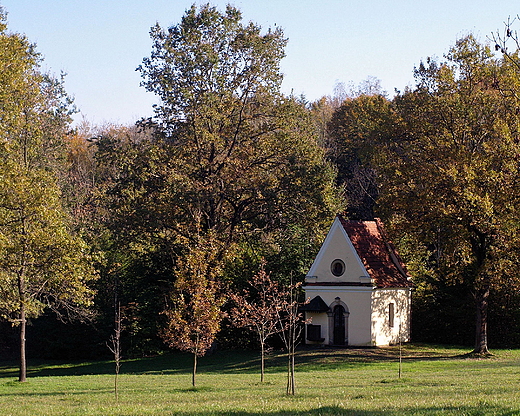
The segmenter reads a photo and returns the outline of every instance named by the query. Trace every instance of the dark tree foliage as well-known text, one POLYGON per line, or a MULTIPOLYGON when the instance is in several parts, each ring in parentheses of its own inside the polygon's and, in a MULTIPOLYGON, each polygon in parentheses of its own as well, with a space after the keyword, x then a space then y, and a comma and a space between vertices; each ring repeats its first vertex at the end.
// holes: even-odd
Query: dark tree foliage
POLYGON ((143 86, 160 98, 153 119, 141 121, 137 128, 112 128, 100 133, 95 141, 97 182, 94 201, 96 217, 102 225, 94 232, 96 243, 105 254, 98 300, 104 303, 107 317, 111 298, 111 283, 117 278, 120 283, 123 321, 122 342, 130 335, 135 341, 139 335, 141 349, 152 348, 157 338, 145 334, 157 332, 166 318, 157 314, 171 296, 167 293, 175 284, 190 248, 210 235, 217 240, 215 261, 222 273, 216 279, 221 287, 238 285, 254 273, 261 257, 282 257, 288 261, 275 277, 288 276, 289 268, 297 267, 299 277, 314 255, 322 235, 331 219, 340 208, 334 183, 334 169, 325 159, 314 131, 309 112, 299 100, 283 96, 279 90, 282 77, 279 68, 286 41, 280 28, 262 33, 261 28, 252 23, 243 24, 239 10, 229 6, 222 13, 210 5, 189 8, 179 24, 166 29, 156 26, 150 31, 153 42, 152 53, 139 68, 143 77, 143 86), (223 253, 228 249, 235 254, 228 258, 223 253), (244 271, 238 267, 252 259, 244 271), (129 322, 125 328, 125 306, 129 322), (298 245, 302 237, 306 243, 298 245))
POLYGON ((514 291, 518 286, 518 227, 517 214, 520 198, 518 183, 520 148, 518 144, 518 96, 504 94, 499 85, 517 89, 518 78, 506 61, 494 58, 489 48, 478 43, 471 35, 459 40, 446 56, 444 63, 429 59, 416 69, 417 85, 414 90, 407 91, 394 99, 395 110, 399 115, 399 128, 403 133, 382 144, 379 165, 382 181, 381 207, 402 235, 414 236, 417 246, 408 246, 409 252, 423 268, 416 275, 420 295, 434 293, 438 287, 465 288, 475 304, 475 354, 488 353, 488 316, 491 291, 505 286, 514 291), (437 281, 433 285, 427 281, 433 276, 437 281))
POLYGON ((343 103, 334 113, 328 125, 329 146, 329 157, 338 168, 337 183, 344 187, 347 203, 347 214, 350 219, 372 220, 375 214, 374 210, 379 194, 377 175, 373 159, 375 145, 394 135, 393 131, 396 117, 390 101, 381 95, 359 95, 358 97, 346 99, 343 103))

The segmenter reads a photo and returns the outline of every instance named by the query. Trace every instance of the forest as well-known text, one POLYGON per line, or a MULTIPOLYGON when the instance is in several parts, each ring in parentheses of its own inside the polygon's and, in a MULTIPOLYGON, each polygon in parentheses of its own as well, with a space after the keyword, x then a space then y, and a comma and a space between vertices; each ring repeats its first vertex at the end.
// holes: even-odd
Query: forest
POLYGON ((174 348, 201 356, 213 348, 288 348, 287 331, 297 337, 299 288, 337 212, 351 219, 382 219, 413 278, 412 341, 463 345, 485 355, 490 348, 518 347, 520 340, 520 219, 520 43, 512 20, 482 43, 471 34, 456 40, 442 59, 428 58, 414 69, 415 85, 390 96, 373 77, 355 87, 337 83, 334 94, 313 102, 281 93, 281 64, 287 42, 281 27, 265 29, 251 22, 244 22, 239 10, 229 5, 223 12, 210 5, 189 8, 179 23, 168 28, 151 27, 151 52, 139 66, 143 88, 159 97, 152 116, 131 125, 72 123, 75 105, 65 89, 65 77, 43 71, 41 54, 27 36, 9 31, 5 11, 0 16, 0 359, 20 359, 20 381, 24 381, 27 357, 67 359, 152 356, 174 348), (272 302, 282 311, 277 326, 258 329, 258 312, 272 302), (269 302, 261 293, 268 289, 269 302))

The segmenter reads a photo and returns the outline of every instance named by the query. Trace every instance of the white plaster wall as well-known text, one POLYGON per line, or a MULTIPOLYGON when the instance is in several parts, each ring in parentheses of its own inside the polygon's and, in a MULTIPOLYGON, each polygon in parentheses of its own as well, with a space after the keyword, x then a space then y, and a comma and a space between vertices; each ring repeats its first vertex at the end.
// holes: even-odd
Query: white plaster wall
POLYGON ((375 289, 372 294, 372 320, 371 324, 372 330, 372 335, 375 345, 384 345, 395 344, 399 342, 399 332, 401 335, 401 341, 406 342, 410 340, 410 318, 411 296, 410 289, 375 289), (394 326, 390 328, 389 321, 389 304, 394 302, 394 326))
POLYGON ((358 283, 361 281, 370 283, 370 279, 362 263, 356 253, 349 238, 339 220, 336 218, 319 253, 308 274, 310 276, 315 276, 314 280, 308 279, 306 280, 318 283, 323 282, 354 282, 358 283), (331 263, 337 259, 343 260, 347 269, 343 275, 338 277, 333 275, 331 271, 331 263))
MULTIPOLYGON (((343 287, 339 286, 329 287, 310 286, 305 289, 306 297, 311 299, 318 295, 322 298, 327 305, 331 305, 337 296, 347 305, 349 314, 348 323, 348 344, 354 346, 361 346, 372 345, 371 326, 371 311, 372 287, 343 287)), ((307 313, 307 317, 312 317, 312 324, 322 325, 321 334, 325 339, 323 343, 327 345, 330 343, 328 325, 328 318, 327 313, 307 313)))

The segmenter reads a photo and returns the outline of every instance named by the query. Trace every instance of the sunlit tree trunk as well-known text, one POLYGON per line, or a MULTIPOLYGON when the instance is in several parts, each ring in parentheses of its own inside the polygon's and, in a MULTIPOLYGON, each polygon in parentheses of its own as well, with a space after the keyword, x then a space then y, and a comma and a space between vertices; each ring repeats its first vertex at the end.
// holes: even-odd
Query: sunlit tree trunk
POLYGON ((19 378, 19 382, 26 382, 26 325, 25 308, 22 301, 20 308, 20 361, 19 378))
POLYGON ((265 360, 265 342, 261 341, 261 381, 263 384, 264 380, 265 360))
POLYGON ((491 283, 491 277, 486 270, 486 262, 491 261, 490 256, 490 240, 487 234, 479 231, 474 226, 470 229, 474 232, 475 236, 471 239, 473 251, 475 256, 479 272, 478 279, 479 284, 476 289, 475 293, 476 309, 476 320, 475 347, 472 353, 479 354, 486 354, 489 352, 488 347, 487 331, 488 315, 488 306, 491 283))
POLYGON ((196 352, 192 355, 194 355, 193 367, 192 376, 192 386, 195 387, 196 385, 196 380, 197 362, 197 354, 196 352))
POLYGON ((476 337, 475 348, 473 352, 476 354, 485 354, 489 353, 488 347, 487 332, 488 310, 488 303, 490 291, 489 285, 477 292, 476 307, 476 337))
POLYGON ((291 355, 292 354, 288 353, 287 373, 287 377, 286 394, 290 394, 291 390, 291 355))
MULTIPOLYGON (((20 359, 19 378, 19 382, 26 382, 27 365, 26 364, 26 314, 25 305, 26 301, 25 272, 26 265, 25 261, 27 248, 26 243, 24 242, 21 254, 22 260, 20 269, 18 273, 18 292, 20 309, 19 313, 20 325, 20 359)), ((22 219, 22 233, 25 237, 26 232, 25 221, 26 220, 22 219)))
POLYGON ((292 395, 295 395, 295 356, 296 340, 293 340, 292 346, 292 350, 290 356, 290 390, 288 393, 292 395))

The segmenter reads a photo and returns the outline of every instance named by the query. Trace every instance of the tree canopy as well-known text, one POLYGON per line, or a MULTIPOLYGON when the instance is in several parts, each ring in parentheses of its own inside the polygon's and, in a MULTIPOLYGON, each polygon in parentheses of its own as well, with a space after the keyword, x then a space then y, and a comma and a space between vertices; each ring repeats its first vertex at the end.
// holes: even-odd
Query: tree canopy
MULTIPOLYGON (((113 259, 126 258, 121 287, 128 302, 133 298, 142 314, 145 308, 160 310, 165 307, 153 299, 173 287, 173 293, 180 293, 174 281, 184 281, 181 265, 187 264, 190 248, 213 241, 220 275, 211 277, 220 288, 241 284, 254 274, 262 256, 279 258, 278 262, 302 275, 315 252, 309 246, 318 244, 330 220, 343 204, 334 183, 335 169, 326 161, 308 109, 300 100, 280 94, 281 74, 278 67, 286 41, 280 28, 262 33, 260 26, 242 23, 240 11, 230 6, 223 12, 206 5, 189 9, 179 24, 166 29, 155 26, 152 30, 153 50, 140 67, 144 86, 160 98, 153 118, 141 121, 136 128, 108 129, 95 140, 99 185, 97 189, 99 216, 104 221, 107 247, 113 259)), ((283 278, 288 270, 279 268, 276 278, 283 278)))
POLYGON ((518 189, 519 165, 518 68, 515 64, 516 54, 512 52, 496 57, 491 49, 470 35, 457 41, 442 60, 429 58, 415 69, 416 86, 398 94, 390 100, 380 94, 364 94, 346 99, 334 113, 328 125, 330 157, 338 167, 338 182, 343 182, 349 199, 348 212, 352 216, 364 219, 376 215, 382 216, 393 225, 393 230, 406 256, 418 288, 415 297, 419 317, 427 307, 429 301, 438 312, 437 321, 442 316, 461 325, 454 315, 444 314, 449 306, 443 307, 438 303, 449 298, 460 304, 471 298, 476 306, 476 353, 486 353, 489 297, 491 292, 512 293, 518 285, 518 222, 516 216, 520 196, 518 189))
MULTIPOLYGON (((164 145, 164 164, 161 176, 168 185, 167 201, 176 200, 176 206, 169 212, 176 225, 185 224, 184 228, 177 227, 177 231, 187 236, 199 227, 203 230, 212 230, 233 241, 235 233, 285 225, 307 211, 306 217, 312 222, 330 217, 334 194, 332 183, 333 169, 323 161, 323 154, 312 134, 310 121, 304 108, 294 98, 282 96, 279 92, 282 76, 278 68, 286 41, 280 28, 261 34, 261 28, 251 23, 243 25, 239 11, 229 5, 224 14, 207 4, 198 10, 195 6, 187 11, 180 24, 165 30, 155 25, 151 33, 154 43, 151 57, 144 60, 140 68, 144 79, 143 85, 162 99, 155 109, 156 115, 152 121, 164 145)), ((160 206, 163 200, 155 198, 160 206)))
POLYGON ((464 283, 474 298, 476 305, 476 353, 487 353, 487 315, 490 290, 493 285, 512 284, 519 263, 515 249, 518 233, 517 212, 520 200, 518 187, 520 147, 518 143, 519 122, 517 97, 504 93, 500 86, 516 87, 513 75, 505 61, 495 58, 488 47, 480 44, 472 35, 459 40, 450 50, 442 63, 430 58, 416 69, 417 87, 413 90, 408 90, 394 99, 394 107, 397 114, 398 134, 381 144, 378 164, 382 175, 382 191, 381 208, 404 232, 418 236, 423 245, 424 258, 439 277, 464 283))
MULTIPOLYGON (((25 323, 50 309, 62 316, 83 315, 94 300, 102 325, 111 326, 115 295, 121 304, 122 348, 132 346, 131 354, 157 353, 164 343, 194 353, 195 359, 207 350, 224 325, 226 292, 244 290, 249 281, 275 288, 302 280, 335 214, 342 211, 352 219, 369 220, 378 215, 386 220, 415 280, 415 323, 443 317, 434 332, 468 333, 466 310, 470 304, 476 319, 475 353, 487 353, 489 311, 496 311, 503 295, 519 314, 518 302, 520 177, 520 43, 509 20, 503 35, 493 35, 494 50, 471 35, 459 39, 442 59, 428 58, 414 69, 416 84, 389 98, 374 77, 356 86, 336 83, 334 95, 312 103, 282 93, 280 64, 288 41, 280 27, 264 29, 252 22, 244 22, 240 10, 228 5, 223 11, 206 4, 189 8, 177 24, 164 28, 157 24, 150 29, 151 51, 138 68, 144 88, 158 97, 153 116, 130 126, 70 126, 74 105, 64 89, 64 76, 50 75, 41 69, 42 57, 24 35, 8 32, 5 17, 0 10, 0 285, 0 318, 20 326, 22 381, 25 376, 25 323), (97 262, 88 254, 97 251, 102 253, 97 262), (102 276, 95 284, 95 266, 102 276)), ((266 316, 280 311, 280 305, 269 305, 258 286, 241 305, 266 316)), ((272 319, 245 322, 258 328, 261 348, 273 330, 272 319)), ((295 314, 299 299, 292 299, 295 314)))
POLYGON ((2 20, 0 36, 0 64, 2 68, 0 85, 0 315, 20 328, 20 381, 26 381, 25 330, 27 318, 40 316, 47 307, 55 310, 61 316, 72 316, 82 312, 91 302, 93 293, 86 284, 96 276, 88 260, 89 254, 87 246, 72 230, 70 218, 61 196, 60 183, 63 179, 63 161, 64 141, 70 117, 70 101, 64 92, 62 81, 42 72, 40 68, 40 56, 24 36, 7 32, 6 23, 2 20))

